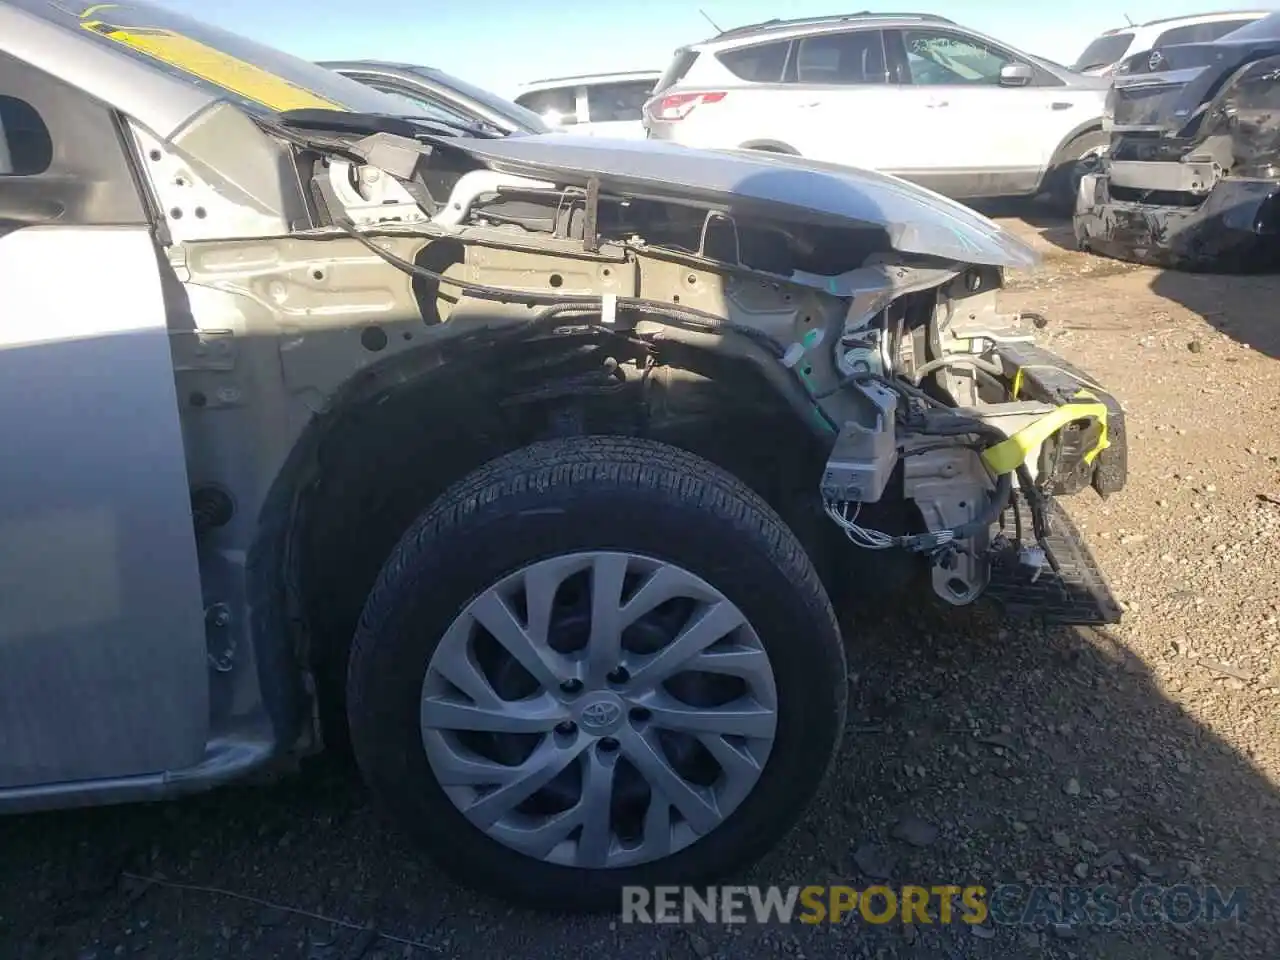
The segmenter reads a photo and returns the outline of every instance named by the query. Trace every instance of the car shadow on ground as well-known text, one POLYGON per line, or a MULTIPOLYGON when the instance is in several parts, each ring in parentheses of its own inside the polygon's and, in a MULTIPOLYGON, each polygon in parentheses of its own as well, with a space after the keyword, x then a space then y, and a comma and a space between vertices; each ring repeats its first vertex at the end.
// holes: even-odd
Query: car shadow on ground
MULTIPOLYGON (((1273 358, 1280 358, 1280 324, 1276 320, 1277 273, 1197 272, 1163 269, 1154 272, 1150 285, 1152 292, 1197 314, 1213 327, 1234 340, 1273 358)), ((972 203, 973 208, 993 219, 1018 219, 1031 228, 1035 235, 1053 248, 1093 261, 1096 265, 1087 272, 1093 277, 1112 272, 1106 265, 1112 265, 1116 274, 1148 269, 1129 262, 1078 252, 1070 218, 1039 201, 1022 199, 999 199, 972 203)))
MULTIPOLYGON (((234 787, 177 802, 0 819, 0 956, 14 959, 301 957, 310 960, 367 960, 478 954, 552 958, 611 954, 621 958, 801 955, 811 957, 1278 957, 1276 873, 1280 858, 1280 807, 1275 786, 1244 757, 1169 700, 1156 673, 1106 632, 1008 623, 981 609, 950 614, 924 609, 849 625, 851 713, 839 760, 819 800, 786 842, 741 880, 761 884, 1009 884, 1004 920, 1029 896, 1040 904, 1035 925, 932 926, 855 922, 836 927, 636 926, 607 917, 569 919, 512 910, 456 888, 374 814, 354 776, 340 762, 320 761, 275 786, 234 787), (1070 887, 1114 886, 1120 903, 1133 891, 1147 889, 1145 924, 1044 924, 1061 918, 1032 884, 1047 885, 1061 904, 1070 887), (1234 887, 1244 890, 1244 920, 1204 923, 1205 886, 1216 885, 1228 905, 1234 887), (1157 921, 1162 906, 1182 909, 1183 926, 1157 921), (226 892, 147 884, 140 876, 226 892), (1179 902, 1163 896, 1175 884, 1184 888, 1179 902)), ((1191 679, 1201 702, 1242 679, 1205 673, 1191 679)))
POLYGON ((1165 270, 1155 275, 1150 285, 1153 292, 1190 310, 1202 317, 1208 324, 1236 341, 1273 358, 1280 358, 1280 323, 1277 319, 1277 293, 1280 288, 1279 278, 1273 274, 1221 274, 1193 273, 1165 270))
POLYGON ((970 206, 978 212, 992 219, 1018 219, 1031 227, 1039 238, 1052 247, 1067 252, 1074 253, 1078 251, 1070 215, 1051 206, 1044 199, 1012 198, 998 198, 973 202, 970 206))

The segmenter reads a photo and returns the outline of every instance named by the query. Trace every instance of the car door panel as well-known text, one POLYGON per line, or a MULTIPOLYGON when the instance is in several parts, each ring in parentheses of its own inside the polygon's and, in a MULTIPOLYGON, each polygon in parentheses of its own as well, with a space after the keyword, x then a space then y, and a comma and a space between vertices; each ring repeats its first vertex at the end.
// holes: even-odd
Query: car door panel
POLYGON ((896 161, 897 145, 894 138, 883 133, 895 129, 894 90, 888 85, 881 31, 861 30, 844 33, 827 33, 796 39, 787 66, 786 83, 793 86, 795 146, 804 157, 869 169, 885 169, 896 161))
POLYGON ((8 58, 0 58, 0 99, 10 163, 0 180, 0 450, 0 749, 0 790, 165 772, 195 765, 204 755, 209 723, 208 666, 188 483, 157 249, 114 117, 79 92, 8 58), (31 116, 41 122, 42 131, 29 129, 31 116))
POLYGON ((893 171, 960 197, 1033 191, 1063 138, 1083 120, 1090 94, 1068 89, 1033 66, 1031 83, 1013 87, 1000 82, 1001 67, 1024 62, 1009 52, 957 31, 928 27, 889 32, 888 46, 898 74, 906 82, 901 91, 901 163, 893 171))

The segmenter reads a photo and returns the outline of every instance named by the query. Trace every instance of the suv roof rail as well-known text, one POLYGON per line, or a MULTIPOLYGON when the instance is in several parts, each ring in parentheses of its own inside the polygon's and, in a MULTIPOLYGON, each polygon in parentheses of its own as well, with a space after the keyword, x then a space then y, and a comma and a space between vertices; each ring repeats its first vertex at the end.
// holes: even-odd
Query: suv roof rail
POLYGON ((525 83, 524 86, 532 86, 545 84, 562 83, 572 81, 596 81, 606 78, 613 78, 620 82, 630 79, 641 80, 652 76, 655 80, 661 76, 661 71, 655 70, 628 70, 621 71, 585 74, 543 78, 525 83))
MULTIPOLYGON (((1228 18, 1234 16, 1252 16, 1256 14, 1260 18, 1278 11, 1272 10, 1242 9, 1240 10, 1218 10, 1208 11, 1196 14, 1189 14, 1158 18, 1136 25, 1140 27, 1147 27, 1180 21, 1194 21, 1217 17, 1228 18)), ((1131 27, 1116 29, 1132 29, 1131 27)))
POLYGON ((912 12, 888 12, 864 10, 860 12, 789 19, 776 18, 758 23, 745 25, 725 30, 716 35, 716 39, 747 35, 760 31, 799 26, 824 24, 865 19, 911 19, 934 22, 953 23, 951 19, 935 14, 912 12))

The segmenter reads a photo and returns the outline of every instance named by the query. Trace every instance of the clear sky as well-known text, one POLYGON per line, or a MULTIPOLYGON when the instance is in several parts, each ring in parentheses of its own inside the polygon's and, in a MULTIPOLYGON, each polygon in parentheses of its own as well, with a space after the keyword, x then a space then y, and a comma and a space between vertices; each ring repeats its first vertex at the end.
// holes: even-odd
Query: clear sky
POLYGON ((510 97, 520 83, 551 76, 633 69, 663 69, 676 47, 707 38, 715 32, 699 12, 700 7, 722 28, 778 17, 820 15, 857 9, 918 10, 943 15, 1034 54, 1069 63, 1100 31, 1124 25, 1126 15, 1136 21, 1225 9, 1269 9, 1280 7, 1280 0, 1236 3, 1192 0, 939 0, 934 4, 911 1, 875 4, 861 0, 554 0, 356 0, 219 0, 209 3, 186 0, 160 0, 168 6, 308 59, 376 58, 432 65, 510 97))

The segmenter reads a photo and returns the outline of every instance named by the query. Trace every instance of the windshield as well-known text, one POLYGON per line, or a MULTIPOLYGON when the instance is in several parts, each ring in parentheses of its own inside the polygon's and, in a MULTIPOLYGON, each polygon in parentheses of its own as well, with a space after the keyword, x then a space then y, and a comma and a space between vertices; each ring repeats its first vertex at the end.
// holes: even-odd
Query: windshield
POLYGON ((1233 41, 1238 40, 1269 40, 1280 39, 1280 13, 1275 13, 1254 21, 1227 34, 1220 39, 1233 41))
POLYGON ((421 105, 396 99, 312 63, 142 0, 130 2, 92 3, 87 0, 9 0, 18 7, 65 28, 81 31, 126 55, 145 61, 162 72, 236 103, 253 113, 272 114, 298 109, 335 109, 427 119, 434 119, 421 105))
POLYGON ((381 90, 385 95, 401 104, 398 114, 404 116, 419 111, 429 117, 449 125, 462 125, 469 126, 483 122, 481 118, 456 110, 441 102, 431 100, 409 93, 395 90, 369 83, 368 85, 381 90))
POLYGON ((1072 66, 1071 70, 1080 71, 1108 66, 1117 62, 1123 58, 1133 39, 1133 34, 1126 32, 1100 36, 1090 43, 1072 66))
POLYGON ((522 126, 532 130, 541 131, 548 130, 547 124, 536 113, 520 105, 501 97, 490 91, 467 82, 436 68, 423 66, 413 66, 410 70, 432 81, 456 91, 466 98, 483 105, 495 113, 506 117, 522 126))

